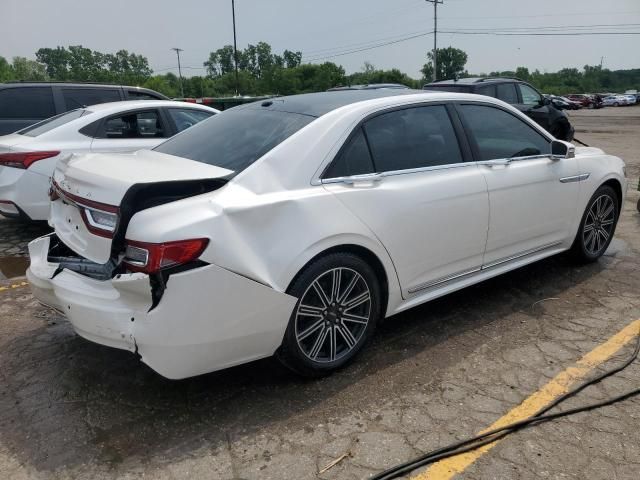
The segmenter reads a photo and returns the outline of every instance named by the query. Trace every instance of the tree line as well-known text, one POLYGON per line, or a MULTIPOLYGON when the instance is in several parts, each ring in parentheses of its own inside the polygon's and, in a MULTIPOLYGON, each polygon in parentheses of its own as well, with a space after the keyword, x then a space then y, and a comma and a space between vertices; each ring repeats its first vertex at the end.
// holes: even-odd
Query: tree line
MULTIPOLYGON (((347 75, 343 67, 333 62, 316 64, 304 63, 301 51, 286 50, 277 54, 267 42, 260 42, 237 51, 238 77, 236 85, 235 64, 233 47, 228 45, 211 52, 202 67, 207 74, 183 78, 184 95, 188 97, 235 95, 237 84, 240 95, 278 94, 283 95, 321 91, 337 86, 373 83, 399 83, 419 89, 433 77, 431 50, 426 54, 421 72, 424 77, 416 79, 397 69, 382 70, 366 61, 360 71, 347 75)), ((114 83, 143 86, 160 92, 170 97, 180 97, 180 80, 174 73, 154 74, 145 56, 122 50, 112 53, 103 53, 79 46, 40 48, 35 54, 35 60, 22 57, 14 57, 11 62, 0 56, 0 82, 13 81, 69 81, 114 83)), ((529 82, 545 93, 619 92, 640 87, 640 69, 612 71, 601 67, 587 65, 582 69, 568 68, 552 73, 520 67, 512 71, 489 72, 489 76, 508 76, 517 77, 529 82)), ((465 69, 468 57, 465 51, 451 47, 438 49, 438 79, 447 79, 474 76, 465 69)))

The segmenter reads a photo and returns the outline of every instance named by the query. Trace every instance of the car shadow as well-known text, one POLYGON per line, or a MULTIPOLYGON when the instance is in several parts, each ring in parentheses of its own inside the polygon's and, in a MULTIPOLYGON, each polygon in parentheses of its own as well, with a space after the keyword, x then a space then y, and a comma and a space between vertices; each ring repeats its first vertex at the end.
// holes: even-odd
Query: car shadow
MULTIPOLYGON (((156 374, 129 353, 93 344, 76 336, 67 323, 56 315, 46 319, 46 325, 12 339, 0 353, 3 389, 0 398, 0 442, 20 463, 30 465, 40 471, 51 472, 92 464, 108 470, 133 461, 144 462, 152 457, 170 461, 183 458, 205 445, 212 449, 281 421, 305 423, 305 415, 338 415, 364 406, 380 404, 397 393, 398 386, 416 382, 416 375, 404 375, 404 363, 469 331, 521 311, 535 318, 545 311, 534 303, 538 300, 555 296, 588 280, 606 268, 608 260, 577 268, 564 256, 556 256, 407 311, 383 322, 371 343, 352 365, 329 377, 317 380, 304 380, 290 373, 272 358, 182 381, 170 381, 156 374), (380 381, 391 376, 394 382, 380 381), (361 389, 375 394, 362 395, 361 389)), ((452 350, 449 355, 433 355, 424 369, 424 381, 437 381, 439 371, 464 358, 477 346, 472 344, 452 350)))

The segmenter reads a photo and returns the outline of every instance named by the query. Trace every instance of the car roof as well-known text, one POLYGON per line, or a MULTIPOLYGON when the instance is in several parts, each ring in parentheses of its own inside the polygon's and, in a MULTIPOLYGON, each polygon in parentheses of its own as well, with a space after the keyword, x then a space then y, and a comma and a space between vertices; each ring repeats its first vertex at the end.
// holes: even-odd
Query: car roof
POLYGON ((266 109, 285 112, 295 113, 317 117, 344 106, 359 102, 388 97, 419 94, 431 96, 442 96, 440 92, 431 92, 427 93, 423 90, 403 89, 396 89, 392 88, 386 89, 381 88, 377 89, 353 90, 340 90, 279 97, 251 103, 233 108, 228 112, 247 109, 266 109))
POLYGON ((327 91, 357 90, 363 90, 386 89, 410 89, 406 85, 395 83, 375 83, 373 84, 362 84, 336 87, 328 89, 327 91))
POLYGON ((428 83, 424 86, 453 85, 469 85, 489 83, 519 82, 523 81, 517 78, 503 77, 464 77, 466 78, 444 80, 435 82, 428 83))
POLYGON ((189 108, 194 109, 208 111, 218 111, 210 107, 195 103, 167 100, 130 100, 126 101, 122 101, 103 103, 91 105, 84 107, 87 110, 98 113, 107 113, 111 111, 117 112, 126 109, 148 108, 171 107, 189 108))

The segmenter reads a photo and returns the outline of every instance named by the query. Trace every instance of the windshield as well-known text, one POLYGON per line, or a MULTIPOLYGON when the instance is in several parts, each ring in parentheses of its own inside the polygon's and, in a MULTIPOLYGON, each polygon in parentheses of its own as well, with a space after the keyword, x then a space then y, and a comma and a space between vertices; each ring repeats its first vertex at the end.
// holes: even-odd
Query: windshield
POLYGON ((243 108, 238 110, 230 110, 215 116, 190 128, 168 140, 154 149, 157 151, 232 170, 237 174, 245 169, 269 151, 315 119, 314 116, 256 108, 243 108))
POLYGON ((93 113, 91 111, 83 109, 77 109, 57 115, 20 130, 16 133, 32 137, 36 137, 83 116, 93 113))

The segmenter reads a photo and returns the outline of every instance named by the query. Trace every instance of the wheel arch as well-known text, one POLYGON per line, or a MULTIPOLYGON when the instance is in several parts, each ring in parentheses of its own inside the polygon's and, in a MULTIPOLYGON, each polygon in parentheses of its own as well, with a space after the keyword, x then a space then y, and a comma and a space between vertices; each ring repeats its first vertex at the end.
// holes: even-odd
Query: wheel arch
POLYGON ((287 293, 295 281, 306 268, 315 261, 324 256, 335 253, 350 253, 361 258, 371 266, 380 284, 382 295, 382 312, 387 312, 390 298, 393 296, 394 286, 398 283, 396 272, 392 265, 390 270, 373 250, 360 244, 351 242, 346 242, 327 247, 317 252, 309 258, 298 268, 287 285, 287 293))
POLYGON ((619 207, 618 216, 622 210, 623 206, 623 195, 622 186, 619 180, 615 178, 609 178, 599 186, 610 186, 615 192, 618 199, 618 205, 619 207))

